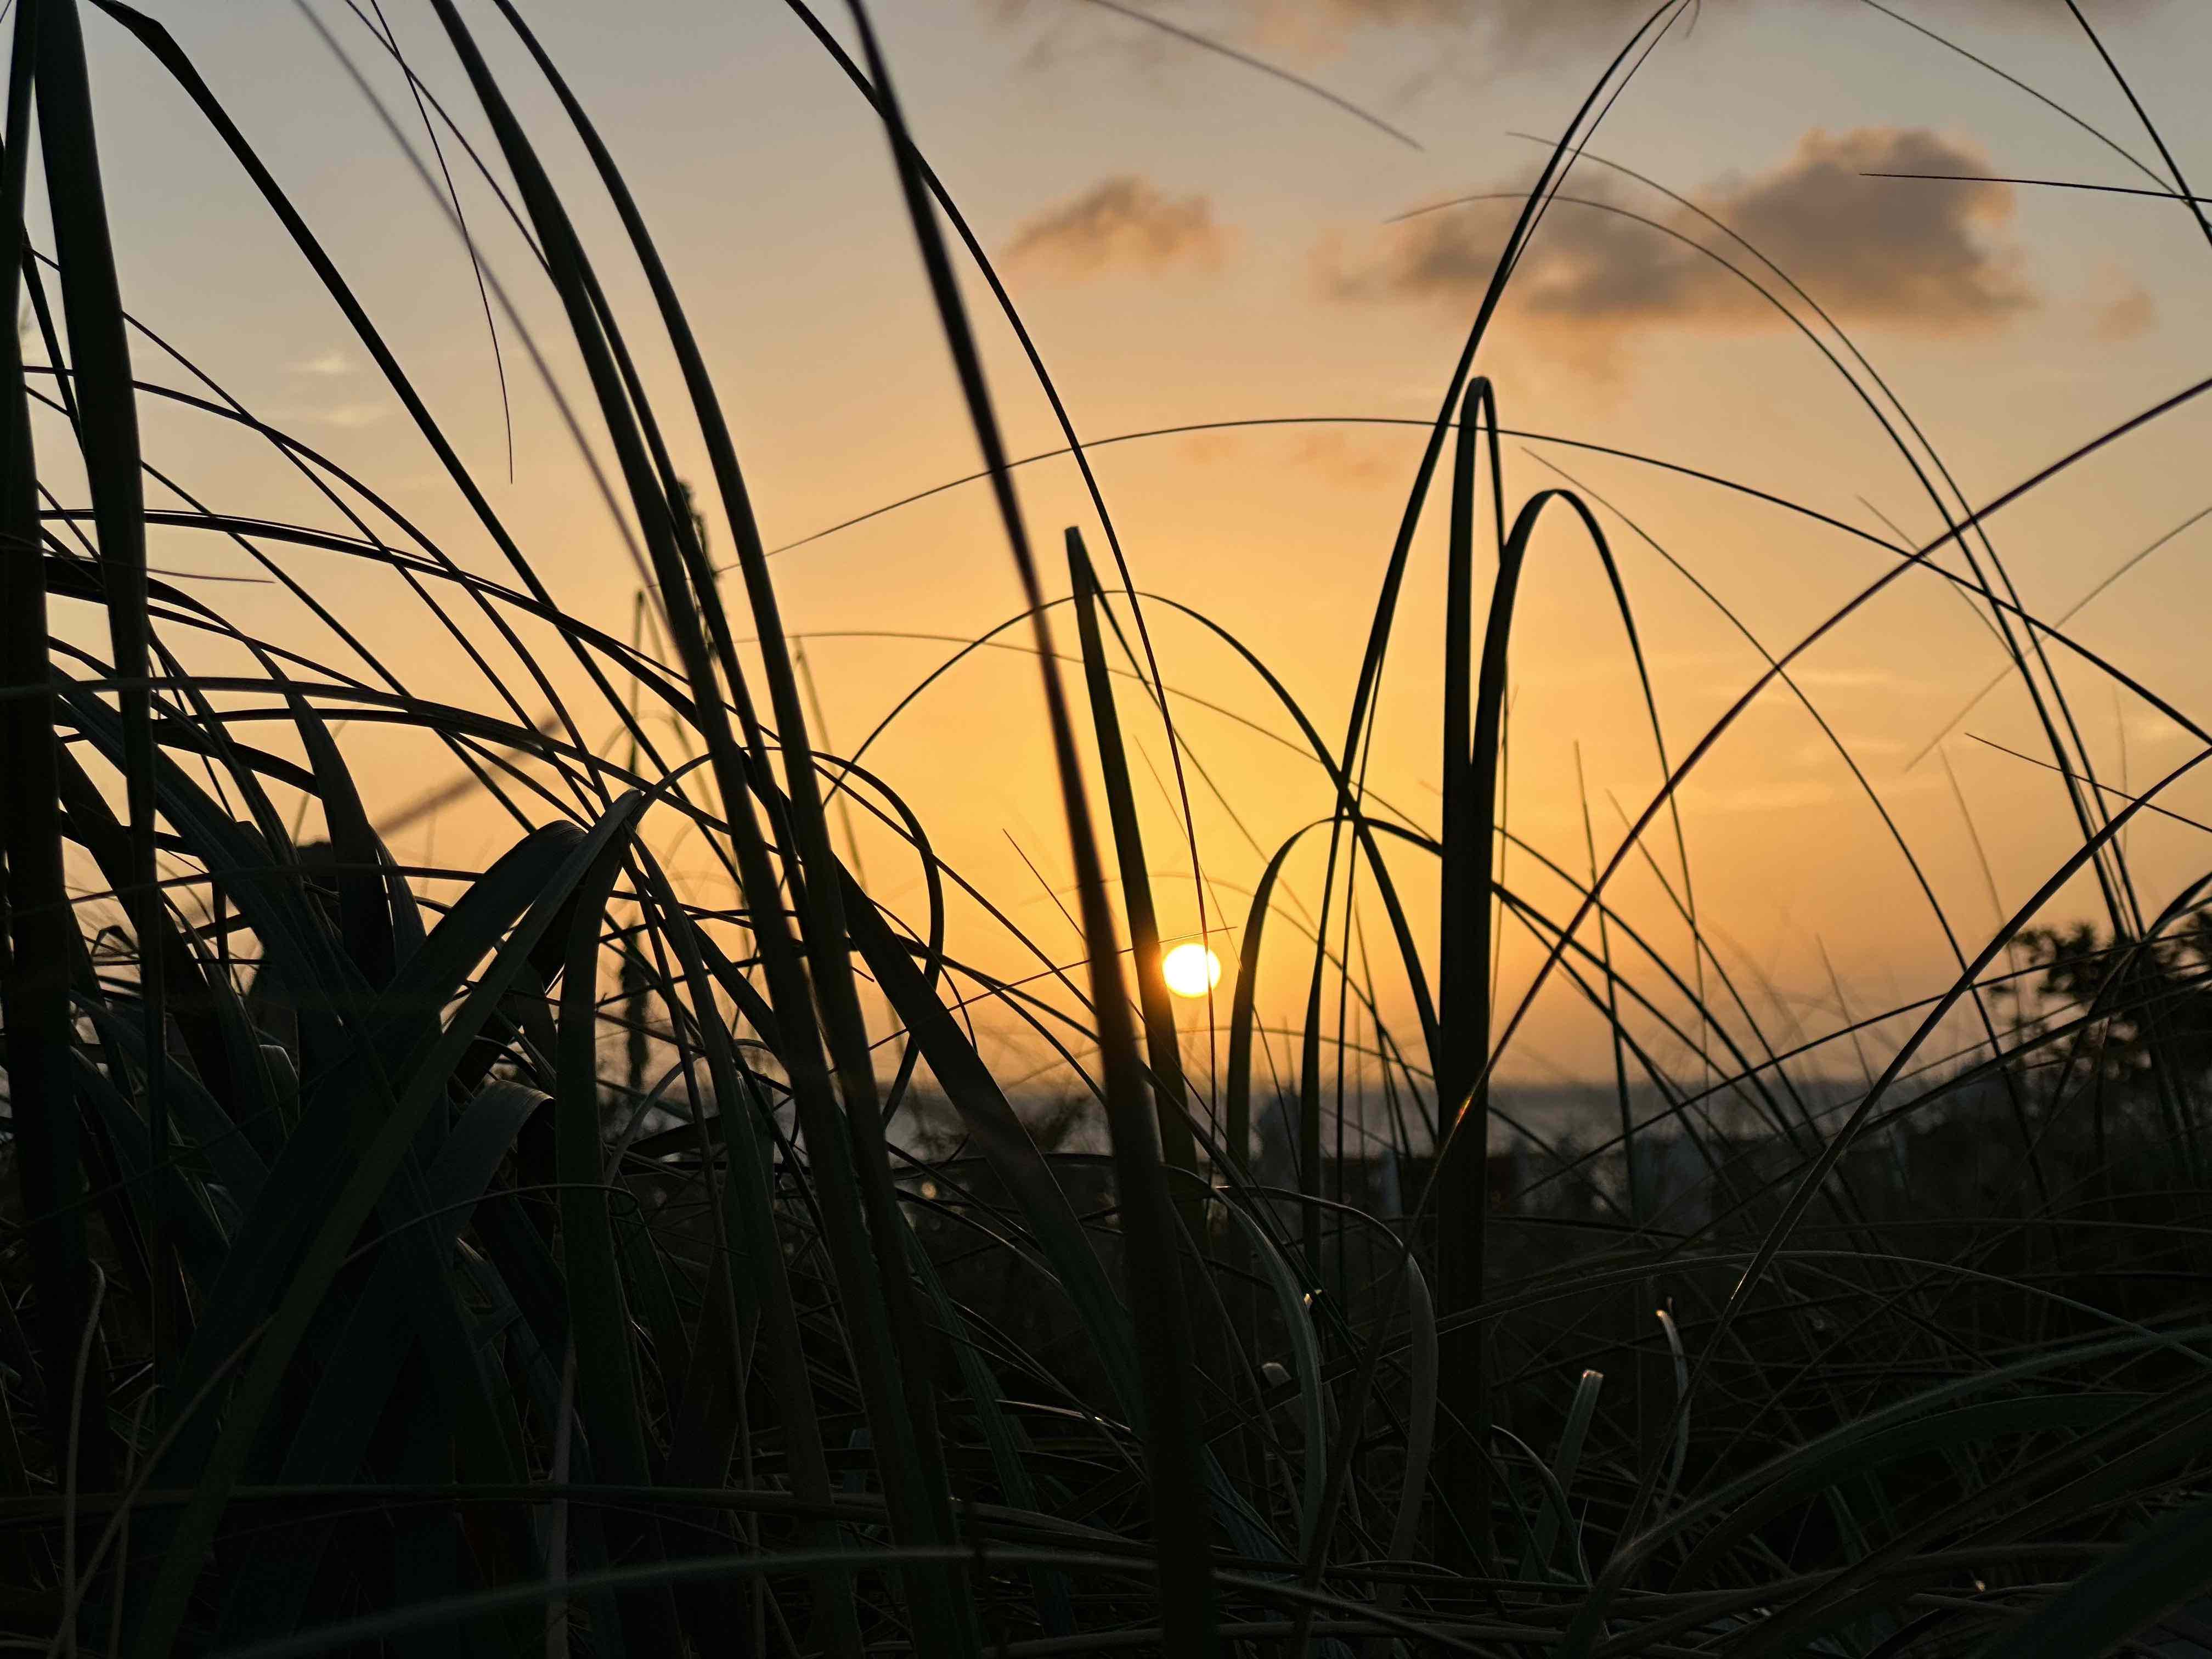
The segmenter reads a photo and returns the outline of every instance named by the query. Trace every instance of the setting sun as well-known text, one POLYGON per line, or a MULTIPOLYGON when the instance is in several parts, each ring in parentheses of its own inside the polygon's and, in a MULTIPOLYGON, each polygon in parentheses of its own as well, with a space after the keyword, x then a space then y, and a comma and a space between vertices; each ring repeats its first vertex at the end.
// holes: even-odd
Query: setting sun
POLYGON ((1162 962, 1163 975, 1171 993, 1185 998, 1200 998, 1218 983, 1221 972, 1219 958, 1211 949, 1194 941, 1176 947, 1166 954, 1162 962))

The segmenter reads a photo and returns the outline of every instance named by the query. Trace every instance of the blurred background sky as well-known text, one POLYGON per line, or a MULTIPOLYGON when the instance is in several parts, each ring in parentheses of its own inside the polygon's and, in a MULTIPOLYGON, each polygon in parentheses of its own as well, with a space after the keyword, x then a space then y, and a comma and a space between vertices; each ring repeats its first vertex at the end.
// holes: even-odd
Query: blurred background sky
MULTIPOLYGON (((916 137, 997 258, 1086 441, 1170 426, 1292 416, 1431 419, 1513 211, 1511 201, 1411 211, 1528 184, 1553 137, 1645 12, 1638 0, 1150 0, 1153 15, 1326 88, 1402 133, 1091 0, 896 0, 877 15, 916 137)), ((1591 148, 1724 222, 1785 270, 1848 331, 1976 503, 2204 374, 2212 246, 2185 206, 2136 195, 1868 178, 1881 171, 2148 183, 2113 147, 1924 32, 1988 58, 2156 168, 2156 149, 2062 0, 1706 0, 1669 33, 1608 113, 1591 148)), ((527 0, 525 10, 606 136, 658 237, 716 374, 771 547, 967 474, 978 465, 878 126, 788 9, 769 0, 527 0)), ((1941 516, 1856 392, 1780 313, 1691 244, 1729 245, 1692 210, 1592 159, 1547 220, 1483 355, 1509 426, 1710 470, 1889 539, 1932 538, 1941 516)), ((331 0, 149 0, 331 252, 536 568, 567 605, 627 635, 638 581, 623 543, 509 319, 497 319, 514 435, 512 482, 491 337, 465 249, 323 31, 428 155, 404 82, 362 15, 331 0)), ((465 564, 494 569, 492 550, 338 313, 205 122, 136 42, 88 10, 95 98, 127 305, 249 407, 367 478, 465 564)), ((1372 605, 1423 439, 1414 428, 1312 424, 1151 437, 1100 448, 1095 460, 1139 586, 1201 611, 1266 659, 1332 741, 1340 740, 1372 605)), ((1681 796, 1698 906, 1717 949, 1808 1035, 1940 988, 1955 964, 1899 848, 1802 705, 1774 689, 1711 754, 1681 796)), ((1922 757, 2004 664, 1990 629, 1948 582, 1911 575, 1808 654, 1800 680, 1894 814, 1971 952, 2078 842, 2057 778, 1990 745, 2039 751, 2027 697, 2002 686, 1922 757)), ((1656 550, 1663 548, 1777 652, 1894 562, 1867 541, 1649 466, 1534 438, 1508 442, 1510 501, 1571 477, 1601 498, 1677 758, 1759 672, 1758 651, 1656 550)), ((835 752, 849 750, 950 652, 1020 608, 987 490, 951 489, 775 557, 787 623, 803 636, 835 752)), ((1510 821, 1539 850, 1585 870, 1584 796, 1601 860, 1662 776, 1600 568, 1564 515, 1540 538, 1516 631, 1510 821)), ((1068 876, 1032 659, 988 649, 923 694, 868 751, 955 862, 1050 951, 1073 953, 1052 893, 1068 876)), ((1265 855, 1329 804, 1322 775, 1261 732, 1296 735, 1261 683, 1199 626, 1151 609, 1167 682, 1198 761, 1196 822, 1224 959, 1265 855)), ((2191 405, 2004 512, 1988 528, 2028 608, 2052 618, 2211 501, 2212 408, 2191 405)), ((2079 638, 2193 715, 2210 712, 2203 526, 2179 534, 2068 624, 2079 638)), ((1369 782, 1411 821, 1436 821, 1442 489, 1409 576, 1369 782)), ((2202 76, 2212 16, 2190 0, 2081 0, 2183 167, 2212 173, 2202 76)), ((486 3, 465 7, 562 183, 654 386, 677 391, 636 271, 556 108, 486 3)), ((201 501, 245 515, 330 524, 331 512, 258 447, 188 413, 149 411, 149 455, 201 501)), ((433 695, 489 708, 488 691, 392 577, 296 549, 276 556, 433 695)), ((441 132, 477 246, 569 398, 588 392, 550 293, 496 202, 441 132)), ((2112 782, 2140 785, 2188 757, 2183 734, 2143 702, 2067 665, 2086 741, 2112 782)), ((1608 1074, 1612 1054, 1562 994, 1548 996, 1506 1069, 1529 1077, 1608 1074)), ((496 151, 427 4, 383 0, 398 44, 487 156, 496 151)), ((970 289, 1014 452, 1054 449, 1058 432, 980 284, 970 289)), ((394 813, 452 775, 451 759, 358 726, 347 741, 381 812, 394 813)), ((461 799, 396 837, 403 859, 481 862, 514 833, 484 803, 461 799)), ((347 651, 276 586, 209 583, 192 591, 263 631, 348 667, 347 651)), ((1105 549, 1071 464, 1020 474, 1033 535, 1054 559, 1067 523, 1105 549)), ((2201 830, 2159 819, 2130 832, 2148 906, 2203 866, 2201 830)), ((1152 855, 1173 932, 1200 920, 1164 786, 1153 793, 1152 855)), ((1633 863, 1619 902, 1686 962, 1671 899, 1633 863)), ((252 574, 237 549, 181 534, 157 544, 158 563, 211 575, 252 574)), ((871 887, 912 915, 919 877, 864 824, 871 887)), ((1005 971, 1020 953, 965 908, 955 946, 1005 971)), ((1505 873, 1556 915, 1561 891, 1510 854, 1505 873)), ((138 341, 141 377, 182 387, 189 374, 138 341)), ((1403 878, 1418 914, 1433 914, 1433 880, 1410 860, 1403 878)), ((1319 842, 1291 880, 1310 906, 1320 885, 1319 842)), ((1270 955, 1285 994, 1304 980, 1294 946, 1270 955)), ((2183 784, 2168 804, 2200 816, 2212 791, 2183 784)), ((1134 738, 1166 778, 1156 721, 1134 738)), ((1535 960, 1513 939, 1505 977, 1535 960)))

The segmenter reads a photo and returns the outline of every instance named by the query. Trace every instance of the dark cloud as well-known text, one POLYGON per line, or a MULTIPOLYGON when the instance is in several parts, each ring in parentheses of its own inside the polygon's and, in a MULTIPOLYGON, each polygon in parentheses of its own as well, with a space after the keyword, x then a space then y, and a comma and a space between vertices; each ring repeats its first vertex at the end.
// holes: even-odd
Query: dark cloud
POLYGON ((1217 268, 1229 248, 1231 234, 1215 220, 1210 202, 1203 196, 1170 198, 1142 177, 1127 174, 1110 177, 1080 195, 1024 222, 1006 246, 1007 264, 1065 280, 1085 280, 1118 269, 1156 272, 1176 267, 1217 268))
MULTIPOLYGON (((1865 176, 1875 173, 1976 174, 1996 171, 1978 148, 1923 129, 1869 128, 1835 136, 1816 129, 1781 163, 1753 177, 1724 179, 1698 195, 1698 204, 1792 276, 1838 321, 1949 337, 1996 329, 2040 302, 2002 233, 2014 214, 2011 186, 1989 182, 1930 182, 1865 176)), ((1746 333, 1784 325, 1774 309, 1740 278, 1698 249, 1621 213, 1562 202, 1547 215, 1515 274, 1508 302, 1519 321, 1588 355, 1608 352, 1628 335, 1660 327, 1746 333)), ((1316 253, 1323 283, 1340 298, 1435 300, 1463 310, 1477 301, 1489 283, 1511 215, 1510 203, 1449 209, 1395 224, 1363 248, 1334 238, 1316 253)), ((1715 247, 1740 266, 1749 263, 1741 250, 1685 207, 1638 198, 1638 210, 1694 243, 1715 247)), ((1627 200, 1601 173, 1571 174, 1568 193, 1620 204, 1627 200)))

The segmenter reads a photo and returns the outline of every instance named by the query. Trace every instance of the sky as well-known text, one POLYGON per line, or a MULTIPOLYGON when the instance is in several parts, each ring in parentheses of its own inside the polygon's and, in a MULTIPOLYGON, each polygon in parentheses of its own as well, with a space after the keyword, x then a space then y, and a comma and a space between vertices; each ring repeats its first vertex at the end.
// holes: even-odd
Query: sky
MULTIPOLYGON (((1517 271, 1477 366, 1498 386, 1512 504, 1554 486, 1583 489, 1605 526, 1678 762, 1753 679, 1839 604, 1895 563, 1875 543, 1627 456, 1708 471, 1887 540, 1917 543, 1941 529, 1929 493, 1856 389, 1880 375, 1951 479, 1977 505, 2205 374, 2212 246, 2188 209, 2150 196, 1989 182, 1993 177, 2151 188, 2156 145, 2063 0, 1707 0, 1668 31, 1607 112, 1517 271), (1778 305, 1713 256, 1750 260, 1778 305)), ((1250 886, 1282 838, 1328 810, 1323 780, 1267 689, 1186 605, 1246 644, 1340 741, 1371 611, 1424 436, 1523 190, 1645 8, 1623 0, 906 0, 878 9, 901 95, 920 142, 1001 270, 1095 460, 1196 763, 1194 811, 1209 890, 1203 918, 1231 958, 1250 886)), ((592 112, 659 239, 729 410, 771 548, 971 474, 978 465, 879 127, 785 5, 536 0, 524 9, 592 112)), ((1803 659, 1798 683, 1890 810, 1887 829, 1803 703, 1768 691, 1698 765, 1680 797, 1697 902, 1708 935, 1784 1036, 1837 1024, 1940 988, 1956 964, 1900 836, 1971 955, 2073 849, 2059 781, 2033 762, 2039 730, 2013 684, 1976 701, 2005 661, 1979 614, 1933 573, 1896 582, 1803 659)), ((338 264, 504 520, 562 601, 627 631, 639 580, 524 336, 572 399, 583 375, 543 280, 448 135, 463 210, 511 313, 497 315, 498 355, 465 249, 338 52, 430 158, 404 82, 361 15, 331 0, 149 0, 338 264)), ((143 51, 110 21, 87 20, 104 163, 126 303, 262 418, 298 433, 380 489, 475 568, 491 550, 337 310, 204 121, 143 51)), ((803 638, 832 752, 848 752, 960 644, 1018 613, 1019 592, 986 490, 951 489, 781 554, 772 562, 787 625, 803 638)), ((1515 623, 1509 824, 1535 851, 1576 872, 1617 846, 1662 781, 1623 629, 1589 541, 1564 516, 1538 536, 1515 623)), ((935 846, 1066 961, 1068 869, 1036 668, 1021 648, 984 649, 934 684, 867 751, 929 827, 935 846)), ((1990 521, 1989 534, 2022 603, 2052 619, 2208 503, 2199 458, 2212 409, 2185 405, 1990 521)), ((2080 612, 2068 627, 2159 696, 2197 717, 2212 709, 2203 639, 2206 526, 2180 532, 2080 612)), ((1380 800, 1419 825, 1437 817, 1441 511, 1416 547, 1367 778, 1380 800)), ((2185 0, 2080 0, 2185 176, 2212 175, 2212 127, 2197 92, 2212 18, 2185 0)), ((488 3, 464 8, 544 142, 647 374, 665 391, 674 368, 579 150, 488 3)), ((397 586, 324 555, 280 556, 412 682, 472 707, 488 690, 397 586)), ((330 513, 257 447, 161 408, 147 414, 149 448, 170 477, 225 511, 323 523, 330 513)), ((2142 784, 2189 758, 2185 734, 2142 698, 2063 667, 2089 755, 2115 785, 2142 784)), ((1613 1057, 1571 996, 1547 993, 1503 1068, 1527 1079, 1609 1073, 1613 1057)), ((1018 455, 1060 439, 1006 326, 969 285, 1010 444, 1018 455)), ((494 147, 422 0, 384 0, 383 16, 428 86, 487 155, 494 147)), ((349 749, 385 817, 436 791, 451 768, 428 749, 355 727, 349 749)), ((514 831, 481 802, 405 819, 403 859, 481 863, 514 831)), ((1622 873, 1622 912, 1686 963, 1671 830, 1622 873)), ((1020 475, 1036 544, 1056 561, 1061 528, 1104 539, 1070 464, 1041 461, 1020 475)), ((274 586, 210 582, 195 591, 240 618, 349 663, 345 649, 274 586)), ((2146 820, 2129 836, 2152 908, 2203 868, 2201 829, 2146 820)), ((1170 932, 1201 925, 1164 781, 1147 800, 1148 833, 1170 932)), ((921 883, 889 840, 862 830, 872 889, 911 910, 921 883)), ((166 538, 167 567, 207 576, 250 574, 244 556, 201 535, 166 538)), ((1023 951, 976 911, 956 916, 969 959, 1018 972, 1023 951)), ((1510 853, 1505 878, 1556 915, 1565 890, 1510 853)), ((1262 1001, 1286 1001, 1304 971, 1287 931, 1262 1001)), ((1316 901, 1321 853, 1292 860, 1296 902, 1316 901)), ((191 377, 141 343, 141 376, 170 386, 191 377)), ((1168 775, 1156 722, 1134 740, 1155 780, 1168 775)), ((1403 873, 1416 915, 1434 914, 1433 877, 1403 873)), ((2212 810, 2188 781, 2161 799, 2177 813, 2212 810)), ((1537 960, 1510 929, 1503 983, 1537 960)))

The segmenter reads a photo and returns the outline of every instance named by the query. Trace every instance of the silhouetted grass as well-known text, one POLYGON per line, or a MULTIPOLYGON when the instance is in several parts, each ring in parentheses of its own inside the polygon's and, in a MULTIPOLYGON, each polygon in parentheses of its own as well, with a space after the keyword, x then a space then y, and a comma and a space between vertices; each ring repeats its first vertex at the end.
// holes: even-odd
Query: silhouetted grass
POLYGON ((1719 722, 1679 757, 1662 740, 1630 597, 1608 537, 1633 522, 1572 482, 1510 492, 1490 384, 1474 372, 1516 258, 1674 12, 1655 13, 1572 120, 1529 195, 1428 435, 1333 744, 1269 670, 1258 644, 1133 586, 1103 495, 1085 474, 1114 577, 1065 536, 1068 597, 1048 599, 958 283, 963 252, 1047 376, 981 246, 905 132, 888 70, 857 5, 857 58, 798 1, 886 136, 1023 586, 1062 797, 1084 944, 1080 962, 1024 941, 1059 1001, 950 953, 950 895, 925 827, 855 756, 818 748, 763 540, 714 385, 617 163, 508 0, 494 3, 549 81, 624 228, 621 244, 587 248, 477 39, 451 0, 430 1, 497 155, 456 149, 484 172, 543 260, 651 591, 664 650, 564 610, 494 511, 310 227, 157 23, 109 0, 91 8, 176 79, 337 304, 505 562, 489 577, 463 567, 374 491, 201 379, 205 397, 146 384, 132 361, 155 337, 123 311, 111 250, 76 0, 15 0, 0 195, 24 223, 33 119, 57 245, 11 267, 9 310, 29 301, 1 380, 0 771, 11 1168, 0 1269, 0 1626, 9 1647, 167 1654, 1429 1652, 1563 1656, 2101 1653, 2212 1583, 2212 1307, 2203 1291, 2207 1051, 2203 882, 2153 909, 2136 894, 2118 833, 2166 785, 2120 796, 2098 784, 2054 656, 2145 696, 2212 751, 2212 734, 2020 605, 1985 521, 2049 478, 2197 395, 2204 384, 1982 502, 1965 496, 1876 373, 1798 288, 1740 242, 1712 251, 1757 283, 1883 421, 1948 527, 1912 547, 1821 519, 1891 560, 1882 574, 1768 665, 1719 722), (1949 990, 1852 1029, 1894 1035, 1861 1085, 1768 1028, 1705 940, 1674 798, 1718 738, 1833 628, 1908 575, 1958 583, 1987 613, 2034 701, 2080 830, 2078 850, 1986 939, 1923 880, 1958 975, 1949 990), (1164 726, 1195 877, 1190 799, 1212 785, 1152 650, 1147 610, 1212 629, 1276 702, 1332 801, 1319 908, 1280 902, 1300 834, 1268 857, 1248 908, 1220 1074, 1187 1065, 1124 734, 1164 726), (1589 867, 1568 872, 1514 835, 1504 806, 1506 654, 1524 557, 1540 523, 1579 526, 1608 580, 1667 781, 1589 867), (1372 720, 1401 592, 1439 471, 1449 494, 1440 820, 1431 831, 1367 787, 1372 720), (483 869, 401 867, 351 772, 349 750, 395 727, 441 744, 515 825, 511 847, 483 869), (1564 1142, 1514 1123, 1496 1060, 1547 985, 1605 1018, 1620 1133, 1564 1142), (228 515, 168 487, 137 430, 142 398, 236 426, 351 526, 343 532, 228 515), (423 623, 461 647, 489 689, 485 710, 415 691, 347 629, 343 580, 313 593, 266 550, 301 546, 399 577, 423 623), (228 538, 343 641, 363 673, 240 630, 219 605, 149 569, 147 531, 228 538), (970 1009, 1032 1027, 1073 1091, 1053 1112, 978 1052, 970 1009), (1306 967, 1294 1077, 1255 1075, 1263 956, 1306 967), (861 878, 849 816, 895 834, 923 876, 918 916, 886 908, 861 878), (1610 890, 1632 864, 1680 912, 1674 955, 1618 912, 1610 890), (1525 931, 1543 967, 1517 1002, 1499 1002, 1493 955, 1504 930, 1525 931), (2039 915, 2077 872, 2105 896, 2100 925, 2040 931, 2039 915), (663 867, 680 825, 720 868, 711 893, 663 867), (629 342, 673 352, 683 396, 647 397, 629 342), (652 308, 618 317, 597 273, 636 261, 652 308), (50 630, 58 607, 103 618, 106 653, 50 630), (1434 914, 1400 885, 1408 860, 1436 859, 1434 914), (66 465, 33 455, 32 411, 76 450, 66 465), (1379 1093, 1343 1091, 1344 1055, 1365 1049, 1379 1093), (1559 915, 1499 872, 1540 866, 1559 915), (671 453, 703 453, 696 501, 671 453), (197 670, 210 641, 252 672, 197 670))

